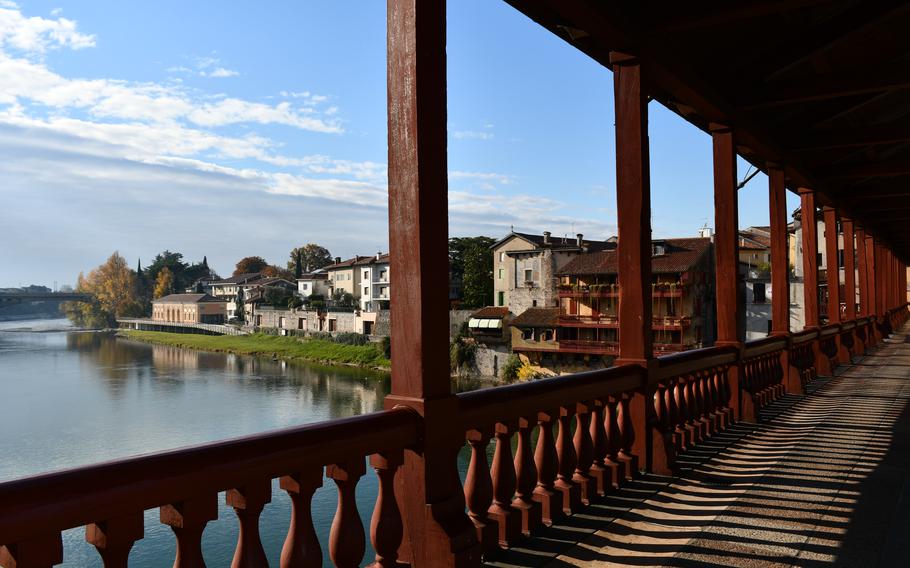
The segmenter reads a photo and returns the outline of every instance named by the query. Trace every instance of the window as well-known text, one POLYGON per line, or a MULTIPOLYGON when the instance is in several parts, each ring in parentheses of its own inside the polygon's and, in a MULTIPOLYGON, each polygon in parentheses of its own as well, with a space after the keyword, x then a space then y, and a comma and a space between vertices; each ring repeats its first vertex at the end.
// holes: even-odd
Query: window
POLYGON ((365 296, 369 296, 369 287, 365 286, 363 289, 363 295, 365 296))
POLYGON ((504 306, 505 304, 505 292, 503 291, 499 291, 498 294, 498 305, 500 306, 504 306))
POLYGON ((766 287, 765 283, 754 282, 753 285, 753 303, 766 303, 766 287))
POLYGON ((504 278, 504 268, 499 268, 498 271, 498 279, 501 280, 504 278))
POLYGON ((522 339, 528 341, 533 341, 534 339, 534 330, 532 329, 523 329, 522 332, 522 339))
POLYGON ((505 254, 504 252, 500 252, 499 258, 501 263, 505 261, 505 254))
POLYGON ((820 266, 823 264, 823 254, 821 253, 817 253, 817 265, 820 266))
POLYGON ((368 279, 369 277, 369 272, 366 270, 364 270, 363 273, 363 279, 368 279))
POLYGON ((526 282, 529 282, 533 281, 533 270, 531 269, 525 269, 524 272, 524 277, 526 282))
POLYGON ((845 251, 843 250, 838 250, 837 254, 838 256, 838 267, 842 268, 843 266, 844 268, 844 255, 845 251))
POLYGON ((532 307, 537 307, 537 300, 532 300, 532 307))

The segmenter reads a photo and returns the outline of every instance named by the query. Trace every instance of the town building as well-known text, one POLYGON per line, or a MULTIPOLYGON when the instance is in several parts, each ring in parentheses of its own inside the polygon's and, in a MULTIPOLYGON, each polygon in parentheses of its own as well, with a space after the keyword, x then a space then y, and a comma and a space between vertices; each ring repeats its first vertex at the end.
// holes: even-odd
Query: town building
POLYGON ((224 324, 227 318, 226 301, 206 293, 196 293, 192 294, 184 293, 165 296, 152 302, 152 320, 161 322, 182 323, 224 324))
POLYGON ((328 275, 329 296, 333 295, 338 292, 345 292, 352 295, 355 299, 359 299, 361 295, 360 284, 360 280, 361 272, 357 269, 356 264, 362 260, 370 258, 360 255, 344 260, 339 257, 336 258, 334 263, 323 268, 324 272, 328 275))
POLYGON ((208 293, 214 297, 227 301, 226 307, 228 320, 237 316, 237 308, 236 299, 242 285, 252 281, 260 279, 263 276, 258 272, 252 273, 245 273, 233 276, 232 277, 208 283, 207 288, 208 293))
MULTIPOLYGON (((512 350, 523 355, 533 363, 546 365, 547 360, 559 364, 578 359, 611 358, 618 354, 618 306, 620 291, 618 280, 619 265, 616 250, 603 250, 576 256, 557 271, 558 283, 558 305, 555 309, 532 305, 512 320, 512 350)), ((698 348, 714 343, 713 285, 713 246, 710 238, 658 239, 652 242, 652 272, 651 297, 653 346, 656 353, 669 353, 698 348)))
POLYGON ((766 271, 770 267, 771 257, 770 245, 771 247, 770 227, 766 226, 752 226, 738 232, 738 253, 740 262, 745 264, 750 267, 755 267, 766 271))
POLYGON ((355 263, 355 269, 358 273, 360 293, 359 298, 361 311, 372 312, 389 309, 390 299, 390 255, 379 252, 375 256, 363 258, 355 263))
POLYGON ((301 275, 297 280, 297 294, 302 298, 306 299, 313 295, 320 295, 326 298, 331 295, 328 280, 328 274, 323 271, 317 271, 315 272, 301 275))
POLYGON ((494 280, 494 305, 498 307, 508 307, 513 314, 519 314, 532 307, 556 307, 558 302, 556 291, 557 272, 579 254, 615 249, 615 242, 584 240, 580 233, 573 238, 553 237, 549 231, 540 235, 512 232, 492 245, 494 280))

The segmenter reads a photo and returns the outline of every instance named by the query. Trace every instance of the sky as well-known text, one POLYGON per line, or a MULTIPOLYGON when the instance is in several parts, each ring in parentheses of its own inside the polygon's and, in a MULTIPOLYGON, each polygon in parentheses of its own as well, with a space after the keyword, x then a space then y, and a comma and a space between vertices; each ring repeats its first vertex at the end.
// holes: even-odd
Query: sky
MULTIPOLYGON (((204 257, 223 276, 244 256, 257 255, 283 265, 293 247, 315 241, 341 257, 385 251, 388 243, 385 30, 385 2, 374 0, 315 2, 170 1, 134 2, 0 0, 0 220, 4 242, 0 249, 0 286, 70 284, 118 250, 133 266, 166 249, 181 252, 191 263, 204 257)), ((513 230, 606 239, 616 231, 612 73, 500 1, 460 0, 448 2, 447 45, 448 101, 449 231, 452 236, 486 235, 498 238, 513 230)), ((650 122, 653 236, 693 237, 703 224, 713 225, 711 138, 654 101, 649 106, 650 122)), ((740 227, 768 224, 767 179, 760 173, 740 193, 740 227)), ((740 179, 749 167, 740 160, 740 179)))

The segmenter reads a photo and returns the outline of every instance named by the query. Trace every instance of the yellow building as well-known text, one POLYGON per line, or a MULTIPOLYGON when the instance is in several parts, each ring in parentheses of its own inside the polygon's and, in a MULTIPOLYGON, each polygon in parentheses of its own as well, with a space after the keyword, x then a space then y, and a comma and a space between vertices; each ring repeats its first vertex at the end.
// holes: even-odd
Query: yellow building
POLYGON ((156 321, 176 323, 191 323, 224 324, 226 320, 227 310, 227 302, 207 294, 172 294, 153 301, 152 306, 152 320, 156 321))

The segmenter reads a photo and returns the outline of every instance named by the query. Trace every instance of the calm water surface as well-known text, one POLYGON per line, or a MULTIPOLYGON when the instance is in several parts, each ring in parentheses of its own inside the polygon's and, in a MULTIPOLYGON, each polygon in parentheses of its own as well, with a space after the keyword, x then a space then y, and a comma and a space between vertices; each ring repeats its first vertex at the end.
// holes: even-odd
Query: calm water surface
MULTIPOLYGON (((131 342, 108 334, 71 331, 65 319, 24 322, 0 322, 0 474, 0 481, 107 460, 255 433, 279 428, 380 410, 389 388, 388 376, 355 369, 294 364, 131 342)), ((169 567, 173 564, 174 540, 169 528, 158 523, 158 510, 146 511, 144 540, 137 543, 131 555, 131 567, 169 567)), ((219 519, 209 524, 204 536, 205 557, 210 567, 229 566, 237 536, 236 518, 221 494, 219 519)), ((261 524, 264 545, 272 565, 277 565, 290 514, 290 502, 274 481, 272 501, 263 512, 261 524)), ((102 566, 93 548, 84 542, 83 528, 64 532, 65 567, 102 566)), ((315 495, 313 508, 328 565, 326 542, 337 494, 331 479, 315 495)), ((367 528, 376 492, 375 476, 370 469, 358 486, 358 504, 367 528)))

